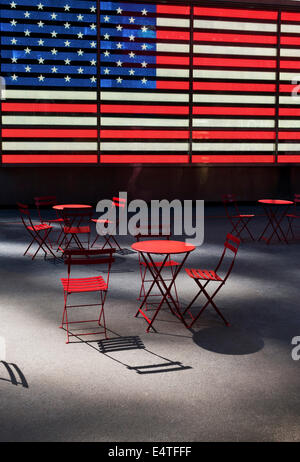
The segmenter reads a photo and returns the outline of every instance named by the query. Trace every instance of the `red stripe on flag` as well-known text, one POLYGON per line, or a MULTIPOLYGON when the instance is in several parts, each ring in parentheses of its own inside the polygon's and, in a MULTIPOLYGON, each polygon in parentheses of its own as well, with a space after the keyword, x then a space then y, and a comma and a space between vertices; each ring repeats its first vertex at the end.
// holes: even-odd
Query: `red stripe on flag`
POLYGON ((277 157, 278 163, 300 163, 300 155, 278 155, 278 159, 277 157))
POLYGON ((264 68, 276 68, 276 60, 269 60, 247 59, 221 58, 215 58, 197 57, 193 60, 194 65, 202 66, 225 67, 231 67, 264 68))
POLYGON ((69 155, 56 154, 46 155, 42 155, 38 154, 34 155, 28 154, 29 155, 17 154, 8 155, 4 154, 2 156, 2 163, 9 164, 28 164, 43 163, 47 164, 54 163, 82 163, 97 164, 97 155, 77 155, 73 154, 69 155))
POLYGON ((157 4, 156 9, 157 14, 178 15, 189 15, 190 13, 190 7, 188 6, 184 6, 166 5, 158 5, 157 4))
POLYGON ((188 66, 190 62, 189 57, 179 56, 167 56, 163 55, 165 56, 158 56, 156 57, 156 61, 157 65, 175 65, 188 66))
POLYGON ((188 90, 189 88, 189 82, 187 81, 157 81, 156 86, 157 89, 173 89, 188 90))
POLYGON ((254 43, 273 44, 277 44, 277 37, 274 35, 254 35, 244 34, 218 33, 194 32, 194 41, 219 42, 247 43, 254 43))
POLYGON ((275 116, 275 108, 262 108, 240 107, 211 107, 197 106, 193 108, 193 114, 212 115, 242 115, 251 116, 255 115, 264 116, 275 116))
POLYGON ((279 116, 294 116, 299 117, 300 115, 300 108, 287 108, 279 107, 279 116))
POLYGON ((116 138, 127 139, 131 138, 146 139, 189 139, 189 131, 169 130, 100 130, 100 138, 116 138))
POLYGON ((268 19, 273 20, 277 20, 278 13, 274 11, 247 10, 243 9, 218 8, 194 7, 194 16, 202 16, 223 17, 236 18, 268 19))
POLYGON ((164 164, 173 163, 189 163, 189 155, 101 155, 100 163, 121 163, 119 164, 126 163, 150 163, 155 164, 166 163, 164 164))
POLYGON ((281 36, 281 37, 280 41, 281 45, 300 45, 300 37, 286 36, 281 36))
POLYGON ((210 163, 214 164, 221 163, 236 163, 234 164, 243 163, 274 163, 275 155, 239 155, 241 156, 235 155, 193 155, 192 159, 192 163, 210 163))
POLYGON ((176 40, 174 41, 182 40, 189 41, 190 37, 190 33, 188 32, 183 31, 179 30, 158 30, 157 29, 156 34, 158 40, 176 40))
POLYGON ((292 12, 282 12, 281 17, 282 21, 294 21, 292 22, 300 21, 300 13, 292 12))
POLYGON ((269 131, 231 131, 209 130, 203 130, 199 131, 193 131, 193 139, 249 139, 270 140, 275 140, 276 136, 275 132, 269 131))
POLYGON ((280 131, 279 130, 278 137, 281 140, 296 140, 300 139, 300 132, 298 131, 296 132, 280 131))
POLYGON ((97 113, 97 104, 67 104, 45 103, 16 103, 2 102, 2 111, 5 112, 52 112, 77 113, 97 113))
POLYGON ((280 84, 279 89, 280 92, 290 92, 288 93, 292 92, 292 91, 295 87, 295 85, 291 84, 280 84))
POLYGON ((280 68, 283 69, 300 69, 300 61, 294 60, 281 60, 280 63, 280 68))
POLYGON ((189 115, 189 108, 186 106, 165 106, 151 105, 147 106, 143 105, 127 105, 105 104, 100 105, 100 113, 111 113, 116 114, 121 113, 146 114, 174 114, 189 115))
POLYGON ((5 138, 11 137, 20 138, 70 138, 74 139, 83 138, 97 138, 97 130, 93 129, 90 130, 86 129, 14 129, 2 128, 2 136, 5 138))
POLYGON ((276 88, 276 84, 264 84, 246 83, 224 82, 193 82, 193 90, 202 90, 223 91, 227 91, 234 92, 232 91, 253 92, 275 92, 276 88))

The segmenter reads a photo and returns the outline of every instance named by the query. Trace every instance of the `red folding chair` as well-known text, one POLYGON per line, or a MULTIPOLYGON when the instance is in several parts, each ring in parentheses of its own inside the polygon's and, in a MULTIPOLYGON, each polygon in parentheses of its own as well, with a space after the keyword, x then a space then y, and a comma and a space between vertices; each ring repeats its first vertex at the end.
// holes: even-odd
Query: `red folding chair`
MULTIPOLYGON (((156 228, 151 227, 147 228, 145 233, 138 232, 135 236, 136 240, 139 241, 143 239, 165 239, 169 240, 171 236, 171 231, 163 225, 161 225, 156 228)), ((148 270, 145 262, 141 259, 140 252, 138 255, 139 260, 139 264, 141 279, 141 285, 139 295, 137 301, 146 296, 145 283, 153 283, 153 278, 146 279, 148 270)), ((166 262, 165 266, 171 269, 172 279, 164 278, 165 281, 172 281, 174 274, 174 268, 180 264, 169 257, 168 261, 166 262)), ((173 288, 174 286, 175 299, 178 305, 178 295, 176 285, 174 281, 173 288)), ((153 263, 157 268, 161 267, 163 261, 153 261, 153 263)), ((161 294, 152 294, 151 297, 161 297, 161 294)), ((145 310, 149 309, 146 302, 145 310)))
POLYGON ((72 241, 73 241, 77 248, 81 249, 90 248, 90 233, 91 231, 90 224, 93 212, 91 208, 70 208, 64 207, 62 211, 63 221, 64 219, 64 225, 63 229, 64 233, 64 239, 60 245, 60 249, 64 252, 69 248, 72 241), (87 236, 87 241, 83 241, 82 236, 87 236))
POLYGON ((188 276, 193 279, 199 288, 199 290, 196 295, 190 303, 184 310, 183 315, 184 315, 188 312, 192 320, 190 324, 186 327, 191 328, 193 325, 210 303, 228 327, 229 324, 216 305, 213 300, 216 295, 226 282, 233 268, 238 249, 240 243, 240 239, 230 234, 227 234, 223 252, 219 261, 215 269, 213 270, 187 268, 185 269, 188 276), (207 300, 200 309, 196 315, 192 313, 191 308, 194 303, 201 294, 205 296, 207 300), (218 274, 226 255, 226 261, 228 252, 230 252, 229 266, 223 277, 218 274), (209 295, 206 288, 210 282, 214 282, 218 284, 218 286, 213 293, 209 295))
POLYGON ((228 220, 229 220, 233 228, 230 232, 230 234, 233 234, 242 239, 241 234, 243 230, 247 231, 249 235, 253 241, 255 240, 253 236, 248 227, 248 224, 255 215, 253 214, 241 214, 239 210, 238 205, 235 194, 227 194, 222 196, 222 198, 228 220))
MULTIPOLYGON (((116 248, 117 247, 121 252, 122 250, 114 235, 111 230, 111 232, 106 234, 101 235, 104 239, 105 241, 102 247, 103 250, 105 248, 107 244, 112 248, 116 248), (116 247, 114 247, 111 243, 111 241, 113 241, 116 247)), ((112 225, 112 229, 115 233, 117 227, 119 223, 118 217, 115 221, 106 219, 92 219, 92 222, 97 223, 95 224, 100 223, 112 225)), ((112 203, 112 207, 124 208, 126 204, 126 200, 125 198, 113 197, 112 203)), ((100 236, 98 233, 97 235, 91 246, 92 248, 100 236)))
POLYGON ((28 206, 27 204, 17 203, 18 208, 20 213, 21 219, 25 228, 31 237, 32 239, 30 243, 25 251, 23 255, 25 256, 33 244, 35 243, 39 246, 34 254, 32 255, 32 261, 40 250, 44 251, 45 257, 47 256, 47 249, 51 255, 55 256, 51 249, 46 242, 50 233, 53 227, 45 223, 33 224, 28 206))
POLYGON ((70 250, 64 251, 64 261, 68 266, 68 278, 61 278, 64 294, 64 306, 62 320, 60 328, 66 326, 67 338, 66 344, 71 336, 76 336, 104 334, 106 339, 108 339, 107 334, 104 309, 104 304, 106 299, 109 283, 109 279, 111 266, 114 261, 113 254, 116 250, 112 249, 97 249, 90 250, 84 249, 70 250), (94 265, 105 264, 107 269, 107 276, 105 280, 102 276, 71 278, 71 268, 75 265, 94 265), (75 320, 70 321, 68 317, 68 310, 81 307, 93 307, 97 306, 100 307, 100 313, 98 319, 89 319, 75 320), (96 303, 72 305, 67 305, 68 298, 70 295, 82 293, 90 293, 93 292, 98 292, 100 296, 100 302, 96 303), (104 331, 82 332, 71 333, 68 326, 72 325, 90 323, 97 322, 97 328, 102 327, 104 331))
POLYGON ((60 233, 55 243, 58 244, 63 234, 63 225, 64 221, 62 217, 60 217, 57 210, 53 211, 52 207, 57 204, 57 200, 56 196, 52 195, 50 196, 39 196, 34 198, 35 203, 41 223, 46 223, 50 225, 58 223, 60 226, 60 233), (51 218, 45 216, 43 212, 47 211, 49 216, 49 209, 52 211, 53 215, 51 218))
POLYGON ((296 236, 295 235, 293 227, 294 220, 300 218, 300 206, 297 204, 300 204, 300 194, 294 194, 294 200, 293 198, 294 204, 294 210, 286 215, 288 222, 288 230, 286 236, 287 239, 290 232, 292 237, 294 240, 296 236))

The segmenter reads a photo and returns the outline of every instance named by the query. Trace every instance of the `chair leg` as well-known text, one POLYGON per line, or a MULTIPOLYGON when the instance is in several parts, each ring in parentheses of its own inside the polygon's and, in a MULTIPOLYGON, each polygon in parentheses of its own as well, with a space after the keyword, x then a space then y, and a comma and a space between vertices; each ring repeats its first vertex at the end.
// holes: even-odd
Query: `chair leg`
POLYGON ((64 293, 64 306, 62 319, 61 321, 61 325, 58 327, 63 328, 65 315, 67 300, 67 295, 68 294, 64 293))
POLYGON ((33 238, 31 242, 25 251, 23 255, 24 256, 25 256, 32 245, 35 240, 35 238, 33 238))
POLYGON ((287 240, 290 232, 291 232, 292 239, 295 239, 295 235, 293 229, 292 222, 293 224, 293 218, 289 217, 287 217, 288 221, 288 229, 286 235, 287 240))
POLYGON ((101 308, 98 323, 99 326, 103 326, 104 330, 105 339, 107 340, 108 339, 106 327, 105 314, 104 308, 105 296, 104 298, 102 292, 100 292, 100 296, 101 300, 100 305, 101 303, 101 308), (101 322, 101 318, 103 319, 102 324, 101 322))
POLYGON ((185 310, 183 314, 183 316, 186 312, 192 305, 202 292, 204 294, 207 299, 207 301, 202 307, 196 316, 197 317, 193 317, 191 313, 190 314, 193 320, 192 321, 188 327, 190 329, 210 303, 221 318, 224 322, 226 326, 230 326, 229 322, 226 319, 216 305, 213 300, 213 299, 219 291, 223 285, 224 283, 220 284, 220 285, 211 296, 209 295, 205 289, 205 288, 210 281, 208 281, 202 286, 200 282, 196 279, 195 281, 200 289, 192 301, 185 310))
POLYGON ((58 327, 63 328, 64 325, 66 325, 67 339, 66 344, 70 343, 69 342, 69 333, 68 320, 67 307, 67 303, 68 293, 66 292, 64 292, 64 307, 62 319, 61 323, 62 324, 58 327))

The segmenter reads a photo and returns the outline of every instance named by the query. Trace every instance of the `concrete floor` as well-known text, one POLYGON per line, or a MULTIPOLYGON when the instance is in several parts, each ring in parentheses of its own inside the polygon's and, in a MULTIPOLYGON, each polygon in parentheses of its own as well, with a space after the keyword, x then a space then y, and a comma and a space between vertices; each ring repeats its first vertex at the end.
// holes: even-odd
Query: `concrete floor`
MULTIPOLYGON (((238 441, 300 441, 300 362, 292 359, 292 337, 300 336, 299 283, 300 242, 270 244, 248 242, 241 245, 232 275, 215 301, 232 324, 227 328, 210 307, 189 331, 166 310, 160 313, 155 325, 158 331, 147 333, 144 318, 134 318, 138 305, 136 299, 140 283, 137 254, 118 255, 111 274, 111 283, 106 305, 106 315, 111 341, 98 343, 74 337, 74 343, 65 344, 65 331, 58 328, 62 313, 63 297, 60 279, 66 275, 66 266, 40 257, 33 260, 22 256, 28 240, 16 210, 3 210, 0 214, 0 356, 0 441, 42 441, 149 442, 238 441)), ((215 218, 224 213, 222 208, 207 206, 205 221, 205 243, 191 254, 186 266, 213 268, 220 255, 226 233, 230 228, 225 218, 215 218)), ((181 301, 186 304, 195 293, 196 285, 182 272, 177 281, 181 301)), ((254 220, 251 228, 257 236, 264 226, 264 217, 254 220)), ((133 239, 129 237, 120 240, 128 250, 133 239)))

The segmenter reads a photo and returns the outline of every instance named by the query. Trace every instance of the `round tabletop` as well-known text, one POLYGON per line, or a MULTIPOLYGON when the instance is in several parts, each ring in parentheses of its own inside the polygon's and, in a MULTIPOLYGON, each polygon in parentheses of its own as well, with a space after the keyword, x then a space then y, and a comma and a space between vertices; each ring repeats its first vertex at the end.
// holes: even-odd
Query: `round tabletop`
POLYGON ((257 201, 260 203, 262 203, 272 205, 288 205, 293 204, 293 201, 284 200, 274 199, 262 199, 257 201))
POLYGON ((77 204, 62 204, 60 205, 55 205, 54 204, 53 209, 58 210, 63 210, 65 208, 89 208, 93 207, 91 205, 77 204))
POLYGON ((135 250, 141 252, 157 254, 177 254, 189 252, 193 251, 195 248, 195 246, 181 241, 165 240, 149 240, 145 241, 141 241, 134 243, 131 247, 135 250))

